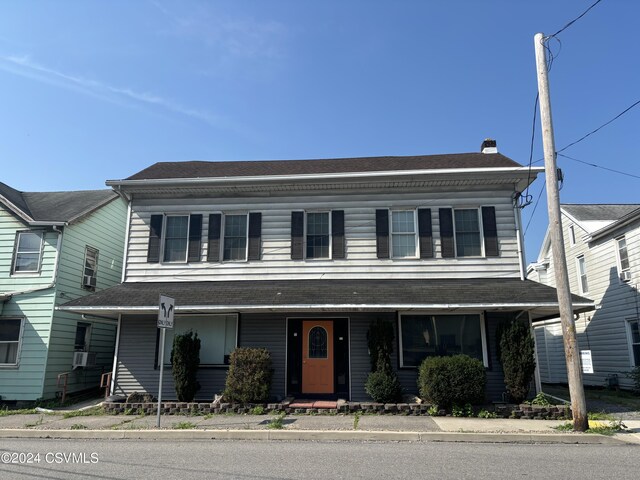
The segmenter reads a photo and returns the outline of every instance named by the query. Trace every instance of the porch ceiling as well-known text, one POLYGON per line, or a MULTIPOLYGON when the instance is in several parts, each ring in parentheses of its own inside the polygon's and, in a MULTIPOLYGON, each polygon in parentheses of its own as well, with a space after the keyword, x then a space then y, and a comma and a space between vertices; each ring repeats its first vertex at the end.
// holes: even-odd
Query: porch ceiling
MULTIPOLYGON (((556 289, 532 281, 513 278, 477 278, 473 279, 367 279, 244 281, 220 282, 147 282, 125 283, 63 304, 57 309, 78 313, 114 316, 124 313, 152 314, 157 312, 160 293, 176 299, 176 313, 259 312, 278 312, 419 311, 530 311, 533 319, 544 318, 559 314, 556 289)), ((594 309, 594 302, 586 298, 573 295, 573 306, 576 313, 594 309)))

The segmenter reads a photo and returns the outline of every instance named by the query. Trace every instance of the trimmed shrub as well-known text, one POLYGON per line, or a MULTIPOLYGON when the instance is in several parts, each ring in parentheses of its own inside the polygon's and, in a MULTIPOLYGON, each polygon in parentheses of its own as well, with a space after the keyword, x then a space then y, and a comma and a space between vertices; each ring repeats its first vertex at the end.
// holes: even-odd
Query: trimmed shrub
POLYGON ((486 379, 486 374, 484 366, 480 361, 465 355, 457 355, 444 357, 427 357, 419 367, 418 387, 421 397, 443 408, 449 409, 452 405, 478 404, 484 402, 486 379))
POLYGON ((520 403, 527 398, 535 370, 535 350, 534 342, 529 329, 526 325, 518 321, 510 321, 502 324, 498 331, 499 357, 503 370, 506 389, 514 403, 520 403))
POLYGON ((265 403, 269 398, 273 370, 272 372, 270 353, 265 348, 254 348, 243 347, 235 349, 231 354, 229 370, 227 375, 224 396, 226 401, 239 403, 265 403))
POLYGON ((196 392, 200 389, 200 385, 197 379, 197 373, 200 362, 199 354, 201 343, 196 333, 189 331, 183 334, 177 334, 174 338, 170 359, 176 392, 179 401, 184 402, 190 402, 194 399, 196 392))
POLYGON ((376 371, 370 373, 365 384, 365 391, 375 402, 388 403, 394 403, 400 400, 402 392, 402 388, 396 374, 393 371, 384 356, 384 352, 380 352, 376 371))

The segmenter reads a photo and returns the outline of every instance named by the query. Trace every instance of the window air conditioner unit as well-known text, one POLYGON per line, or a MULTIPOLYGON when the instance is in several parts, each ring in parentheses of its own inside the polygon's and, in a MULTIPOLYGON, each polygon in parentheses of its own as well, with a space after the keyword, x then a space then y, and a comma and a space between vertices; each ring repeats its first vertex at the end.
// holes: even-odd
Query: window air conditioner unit
POLYGON ((83 277, 83 286, 86 287, 95 288, 97 280, 95 276, 85 275, 83 277))
POLYGON ((92 367, 96 365, 96 354, 89 352, 74 352, 73 360, 72 364, 73 368, 82 367, 92 367))
POLYGON ((630 282, 631 280, 631 274, 630 270, 625 270, 620 273, 620 280, 624 282, 630 282))

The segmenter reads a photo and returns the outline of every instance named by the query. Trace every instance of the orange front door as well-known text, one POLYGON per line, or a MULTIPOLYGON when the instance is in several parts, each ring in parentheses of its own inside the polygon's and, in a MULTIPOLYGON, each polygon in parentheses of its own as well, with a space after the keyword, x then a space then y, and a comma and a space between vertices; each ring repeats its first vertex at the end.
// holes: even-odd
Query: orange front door
POLYGON ((304 320, 302 327, 302 349, 303 357, 302 380, 302 393, 317 394, 329 394, 334 393, 333 341, 333 321, 328 321, 304 320))

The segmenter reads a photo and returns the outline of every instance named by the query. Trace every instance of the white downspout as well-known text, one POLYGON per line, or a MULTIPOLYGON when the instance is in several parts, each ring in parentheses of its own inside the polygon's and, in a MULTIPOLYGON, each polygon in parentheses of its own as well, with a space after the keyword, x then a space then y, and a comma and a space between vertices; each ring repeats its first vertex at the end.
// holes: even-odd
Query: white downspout
POLYGON ((114 358, 113 362, 111 383, 110 390, 110 395, 114 395, 115 388, 117 367, 118 359, 118 354, 120 337, 121 329, 121 322, 122 314, 118 314, 118 319, 116 335, 116 340, 114 352, 114 358))
POLYGON ((129 240, 130 231, 132 208, 132 197, 130 198, 123 196, 127 201, 127 221, 125 234, 122 267, 121 279, 121 283, 125 282, 127 267, 127 263, 129 240))
POLYGON ((521 229, 521 212, 517 205, 517 201, 514 200, 514 212, 516 228, 517 247, 518 259, 519 259, 520 275, 521 280, 526 280, 525 259, 525 254, 523 241, 521 229))
POLYGON ((536 394, 542 392, 541 380, 539 366, 539 362, 537 345, 537 341, 535 333, 533 326, 530 312, 528 312, 529 325, 531 334, 533 338, 534 344, 534 355, 536 364, 534 373, 536 390, 536 394))

